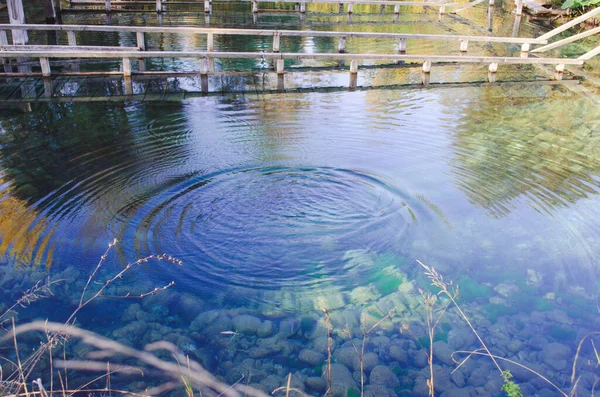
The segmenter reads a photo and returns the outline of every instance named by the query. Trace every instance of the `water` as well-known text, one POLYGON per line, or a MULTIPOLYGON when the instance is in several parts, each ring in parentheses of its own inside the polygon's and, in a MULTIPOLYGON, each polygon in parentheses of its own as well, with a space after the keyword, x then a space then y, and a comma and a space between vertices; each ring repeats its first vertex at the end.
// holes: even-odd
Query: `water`
MULTIPOLYGON (((44 274, 59 280, 54 296, 20 310, 20 323, 41 317, 63 322, 75 307, 86 280, 113 237, 119 239, 96 278, 105 281, 136 258, 164 252, 184 261, 182 266, 168 262, 152 262, 135 267, 108 289, 107 296, 140 295, 175 281, 175 286, 142 300, 100 299, 77 314, 78 324, 135 347, 166 338, 229 384, 252 373, 249 383, 269 393, 285 383, 288 372, 309 395, 324 395, 322 372, 327 352, 324 308, 328 308, 334 328, 334 379, 343 384, 335 395, 353 395, 361 383, 355 353, 343 328, 357 338, 395 307, 396 313, 369 334, 365 360, 367 390, 373 395, 427 395, 426 341, 425 308, 419 289, 427 290, 429 284, 417 259, 435 268, 460 287, 459 302, 494 354, 531 366, 566 390, 577 343, 588 332, 598 330, 598 218, 600 147, 598 97, 580 94, 569 86, 540 84, 470 85, 437 88, 285 93, 235 93, 177 101, 54 102, 33 104, 32 113, 2 113, 0 147, 2 182, 0 209, 3 302, 5 308, 44 274)), ((437 392, 500 395, 501 380, 488 358, 472 359, 456 373, 449 352, 480 347, 455 309, 449 309, 437 329, 435 350, 437 392)), ((590 395, 596 370, 592 346, 587 342, 579 359, 579 395, 590 395)), ((504 362, 527 395, 559 395, 547 383, 504 362)), ((394 69, 369 71, 372 81, 383 85, 397 78, 394 69)), ((471 80, 471 71, 449 67, 442 76, 456 75, 458 80, 471 80)), ((309 15, 309 24, 335 23, 335 15, 309 15)), ((77 358, 86 351, 79 343, 67 344, 69 354, 77 358)), ((466 31, 462 22, 433 28, 466 31)), ((115 379, 122 387, 140 389, 128 379, 115 379)), ((257 40, 229 46, 257 46, 257 40)), ((33 373, 48 380, 42 366, 33 373)), ((485 21, 485 9, 472 13, 485 21)), ((531 70, 515 72, 531 79, 531 70)), ((312 77, 294 77, 308 85, 312 77)))

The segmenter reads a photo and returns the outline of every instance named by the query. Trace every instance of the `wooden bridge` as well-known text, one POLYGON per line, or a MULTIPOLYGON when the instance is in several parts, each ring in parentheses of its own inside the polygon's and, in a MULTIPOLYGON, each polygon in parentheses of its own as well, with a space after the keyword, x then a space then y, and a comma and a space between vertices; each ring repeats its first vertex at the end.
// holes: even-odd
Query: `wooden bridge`
POLYGON ((221 29, 217 28, 158 26, 55 25, 7 24, 0 26, 0 56, 4 64, 4 71, 0 76, 13 78, 40 77, 46 82, 57 76, 75 76, 79 77, 119 75, 123 77, 127 93, 133 93, 133 78, 148 76, 171 76, 182 75, 180 70, 146 70, 145 61, 151 59, 181 58, 197 60, 198 70, 182 74, 199 76, 201 83, 200 93, 208 94, 209 90, 208 77, 224 71, 215 71, 214 59, 250 59, 267 61, 273 65, 272 71, 277 77, 277 90, 284 90, 285 60, 312 60, 337 61, 340 65, 349 62, 349 88, 356 88, 358 72, 362 62, 409 63, 420 67, 422 84, 430 83, 430 74, 434 65, 482 64, 487 65, 487 76, 490 82, 496 82, 498 69, 504 65, 552 65, 555 79, 560 80, 566 65, 582 65, 600 52, 600 46, 576 58, 557 58, 536 56, 539 54, 597 33, 600 29, 595 29, 549 44, 549 39, 570 28, 600 13, 599 7, 574 20, 537 38, 530 38, 460 35, 315 31, 293 30, 221 29), (281 37, 325 37, 338 39, 337 52, 327 53, 281 52, 281 37), (271 51, 237 52, 215 50, 215 36, 267 36, 272 42, 271 51), (203 47, 199 50, 165 50, 148 48, 146 35, 165 33, 183 35, 203 35, 203 47), (131 34, 135 39, 136 46, 78 45, 77 33, 89 31, 131 34), (359 40, 371 38, 388 39, 397 43, 397 51, 393 53, 347 53, 346 42, 348 38, 359 40), (470 42, 499 43, 507 45, 520 45, 520 52, 515 56, 467 55, 470 42), (436 55, 409 53, 408 43, 416 40, 434 41, 445 41, 456 44, 454 53, 436 55), (66 32, 68 45, 33 44, 28 42, 28 34, 33 31, 66 32), (120 70, 104 71, 79 71, 79 63, 93 60, 120 60, 120 70), (74 65, 69 71, 62 67, 66 61, 74 65), (11 32, 12 42, 9 42, 7 31, 11 32), (532 50, 535 45, 543 45, 532 50))

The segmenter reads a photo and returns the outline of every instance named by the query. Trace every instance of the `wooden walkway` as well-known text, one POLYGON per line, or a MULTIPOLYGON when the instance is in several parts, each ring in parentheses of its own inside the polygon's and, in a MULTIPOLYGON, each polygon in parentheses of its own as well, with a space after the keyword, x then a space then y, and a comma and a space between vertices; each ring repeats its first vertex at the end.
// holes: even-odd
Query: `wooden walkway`
MULTIPOLYGON (((200 7, 206 13, 212 13, 213 0, 193 1, 177 0, 173 1, 159 0, 70 0, 69 7, 61 10, 67 12, 104 12, 108 13, 115 12, 148 12, 150 9, 158 13, 166 12, 171 6, 200 7)), ((249 10, 255 13, 260 12, 259 3, 291 3, 298 6, 293 10, 305 14, 307 11, 307 4, 339 4, 340 13, 344 11, 345 5, 349 14, 353 14, 355 5, 379 5, 383 11, 386 6, 394 6, 394 14, 399 14, 402 7, 438 7, 441 14, 445 13, 446 7, 457 7, 458 3, 441 0, 435 1, 367 0, 241 0, 249 4, 249 10)))
POLYGON ((0 77, 11 78, 40 77, 48 84, 56 76, 75 76, 82 77, 116 75, 122 76, 129 93, 133 92, 132 78, 151 77, 181 74, 176 70, 146 70, 145 61, 149 59, 196 59, 197 71, 185 71, 184 75, 194 75, 200 80, 200 93, 209 94, 208 76, 232 72, 216 72, 213 63, 217 59, 247 59, 267 61, 274 66, 272 71, 262 70, 276 76, 278 89, 284 89, 285 60, 311 60, 341 62, 348 62, 349 88, 357 88, 357 77, 362 62, 373 63, 408 63, 421 69, 421 82, 427 85, 430 81, 430 74, 434 65, 478 64, 487 66, 487 76, 490 82, 495 82, 499 68, 503 65, 550 65, 554 67, 556 80, 562 79, 566 64, 580 66, 600 52, 600 46, 577 58, 532 57, 529 52, 542 52, 588 36, 587 32, 530 51, 532 45, 547 44, 549 39, 582 21, 600 13, 600 7, 538 38, 390 33, 362 32, 337 32, 286 30, 226 29, 193 27, 70 25, 0 25, 0 57, 5 65, 0 77), (245 52, 215 51, 214 38, 219 35, 266 36, 272 38, 272 50, 267 52, 245 52), (188 51, 147 49, 146 34, 204 35, 206 47, 202 50, 188 51), (325 53, 281 52, 281 37, 323 37, 338 38, 337 52, 325 53), (96 45, 78 46, 76 33, 88 31, 128 33, 135 36, 136 47, 124 47, 96 45), (35 44, 17 45, 9 43, 7 34, 9 30, 27 35, 31 31, 47 31, 66 32, 68 45, 49 45, 35 44), (383 38, 397 41, 397 53, 347 53, 346 42, 348 38, 358 39, 369 38, 383 38), (407 40, 440 40, 457 43, 456 54, 407 54, 407 40), (516 56, 467 55, 469 41, 510 44, 521 44, 521 52, 516 56), (100 70, 81 72, 75 67, 70 71, 56 68, 56 64, 70 62, 74 64, 86 63, 87 70, 97 64, 89 61, 113 62, 118 59, 121 70, 105 71, 100 70))

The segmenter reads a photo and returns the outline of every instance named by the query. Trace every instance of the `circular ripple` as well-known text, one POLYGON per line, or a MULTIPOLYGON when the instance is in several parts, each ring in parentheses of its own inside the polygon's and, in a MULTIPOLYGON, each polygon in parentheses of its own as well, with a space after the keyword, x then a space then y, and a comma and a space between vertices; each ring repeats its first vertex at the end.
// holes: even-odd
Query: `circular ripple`
POLYGON ((416 218, 407 202, 406 195, 371 176, 357 171, 327 168, 254 168, 235 170, 188 179, 151 198, 140 206, 139 202, 121 211, 118 218, 128 223, 126 234, 132 233, 137 247, 143 251, 169 253, 184 259, 184 280, 206 289, 240 287, 260 291, 289 287, 302 288, 323 284, 356 286, 366 282, 363 278, 376 271, 379 266, 373 254, 391 255, 400 252, 408 239, 410 227, 416 218))

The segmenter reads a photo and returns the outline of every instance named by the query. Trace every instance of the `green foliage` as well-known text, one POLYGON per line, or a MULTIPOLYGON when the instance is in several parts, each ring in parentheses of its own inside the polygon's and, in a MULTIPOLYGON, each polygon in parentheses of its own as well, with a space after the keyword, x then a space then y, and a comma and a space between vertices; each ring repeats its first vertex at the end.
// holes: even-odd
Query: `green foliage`
POLYGON ((600 5, 600 0, 567 0, 562 4, 561 8, 564 9, 573 8, 577 8, 600 5))
POLYGON ((504 380, 504 385, 503 383, 502 390, 510 397, 523 397, 523 395, 519 385, 518 385, 513 381, 511 380, 513 376, 508 370, 502 371, 502 376, 504 380))

